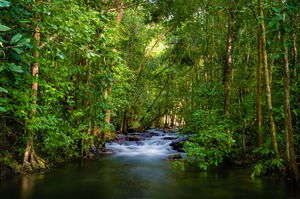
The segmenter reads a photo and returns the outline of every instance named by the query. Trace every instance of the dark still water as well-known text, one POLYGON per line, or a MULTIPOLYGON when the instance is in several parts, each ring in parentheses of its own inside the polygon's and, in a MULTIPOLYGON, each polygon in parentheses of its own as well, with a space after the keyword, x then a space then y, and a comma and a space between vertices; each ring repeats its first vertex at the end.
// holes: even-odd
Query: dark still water
POLYGON ((107 199, 133 199, 138 198, 143 199, 147 198, 152 199, 173 199, 218 198, 222 199, 231 198, 246 198, 257 199, 280 198, 284 199, 293 198, 300 198, 300 192, 296 191, 288 183, 278 180, 254 179, 249 178, 249 170, 230 168, 207 172, 201 172, 193 170, 182 172, 173 169, 171 165, 171 161, 167 160, 167 155, 176 153, 169 146, 169 141, 163 139, 164 135, 158 135, 141 142, 128 142, 120 144, 111 144, 106 147, 116 150, 116 154, 99 158, 98 159, 69 164, 65 166, 45 174, 29 175, 14 178, 6 182, 0 182, 0 199, 107 199))

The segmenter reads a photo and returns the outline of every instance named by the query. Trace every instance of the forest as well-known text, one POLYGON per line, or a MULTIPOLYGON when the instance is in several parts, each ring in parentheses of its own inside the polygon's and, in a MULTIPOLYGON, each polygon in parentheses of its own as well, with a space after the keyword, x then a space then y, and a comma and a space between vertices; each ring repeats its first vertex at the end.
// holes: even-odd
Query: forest
POLYGON ((253 179, 268 176, 280 177, 299 184, 300 140, 300 57, 298 50, 300 46, 300 0, 292 0, 145 0, 0 0, 0 167, 1 179, 7 175, 31 173, 51 168, 63 163, 92 158, 105 149, 105 144, 115 139, 117 135, 143 131, 153 128, 178 128, 180 135, 189 135, 183 146, 187 158, 173 162, 176 168, 184 169, 192 165, 204 171, 227 164, 236 164, 252 168, 249 174, 253 179))

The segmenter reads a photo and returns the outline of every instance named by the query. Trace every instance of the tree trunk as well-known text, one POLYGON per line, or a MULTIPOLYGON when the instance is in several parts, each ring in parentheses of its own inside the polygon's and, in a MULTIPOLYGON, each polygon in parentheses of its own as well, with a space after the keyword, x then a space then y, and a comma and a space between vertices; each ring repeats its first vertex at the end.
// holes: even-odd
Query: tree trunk
POLYGON ((211 85, 213 84, 214 78, 214 66, 215 62, 214 64, 215 52, 216 51, 215 48, 215 25, 214 16, 212 19, 212 46, 211 61, 211 85))
MULTIPOLYGON (((291 69, 290 69, 293 75, 291 79, 294 80, 295 83, 292 85, 296 88, 299 88, 298 73, 297 69, 298 59, 297 39, 297 35, 295 31, 294 31, 292 35, 293 44, 292 51, 292 64, 291 69)), ((297 104, 299 103, 299 89, 297 89, 291 94, 294 95, 295 99, 294 98, 294 103, 297 104)), ((299 125, 299 118, 298 120, 296 116, 296 118, 294 118, 293 125, 296 127, 300 126, 299 125)), ((294 18, 293 19, 293 25, 295 29, 296 24, 295 24, 296 22, 294 18)))
MULTIPOLYGON (((45 168, 45 161, 38 157, 35 152, 34 147, 33 139, 34 135, 34 132, 28 132, 29 138, 26 147, 23 159, 23 166, 27 167, 29 170, 36 169, 45 168)), ((31 123, 36 113, 37 98, 38 90, 38 80, 39 64, 37 60, 32 64, 31 70, 33 78, 32 87, 31 85, 32 93, 32 100, 31 105, 32 103, 32 108, 30 113, 31 123)), ((38 23, 35 28, 34 38, 36 47, 40 46, 40 27, 38 23)), ((33 54, 33 58, 38 59, 39 57, 39 51, 40 50, 36 49, 33 54)), ((38 14, 36 14, 35 18, 38 22, 39 18, 38 14)), ((40 1, 36 1, 37 5, 40 1)))
MULTIPOLYGON (((115 0, 114 3, 115 8, 117 8, 117 12, 118 12, 116 20, 117 20, 117 25, 118 27, 121 22, 123 14, 123 2, 122 4, 121 0, 115 0)), ((111 111, 112 110, 108 109, 106 111, 105 123, 109 126, 111 122, 111 111)), ((109 96, 112 91, 112 84, 111 82, 108 86, 108 87, 105 91, 104 96, 107 100, 109 96)))
MULTIPOLYGON (((227 42, 227 58, 225 66, 225 98, 224 109, 226 118, 229 119, 230 117, 230 107, 231 89, 232 69, 232 62, 233 42, 233 30, 234 16, 234 12, 233 8, 230 8, 228 11, 228 23, 227 42)), ((234 4, 234 1, 230 1, 233 2, 234 4)))
POLYGON ((277 145, 276 130, 275 121, 274 121, 272 109, 272 98, 270 84, 270 77, 268 63, 268 59, 266 45, 266 33, 264 20, 264 14, 262 0, 258 0, 259 14, 262 20, 261 19, 260 25, 260 29, 262 37, 262 49, 263 67, 264 65, 266 91, 267 99, 267 106, 269 114, 270 131, 272 142, 273 148, 277 157, 279 157, 278 144, 277 145))
MULTIPOLYGON (((110 108, 106 110, 105 124, 106 123, 108 125, 110 125, 111 121, 110 123, 111 117, 111 112, 110 108)), ((111 83, 105 91, 104 96, 107 101, 108 97, 112 90, 112 86, 111 83)))
POLYGON ((123 119, 121 127, 121 132, 125 134, 129 133, 128 132, 128 123, 127 110, 125 110, 123 115, 123 119))
MULTIPOLYGON (((289 65, 288 52, 288 48, 286 45, 286 34, 283 28, 281 32, 282 36, 282 40, 283 58, 284 83, 284 122, 285 126, 286 142, 286 153, 288 164, 288 168, 291 175, 296 182, 297 184, 299 181, 299 174, 296 159, 293 134, 292 119, 290 101, 290 72, 289 65)), ((283 19, 281 24, 284 26, 286 25, 285 20, 285 13, 283 13, 283 19)), ((283 0, 281 2, 284 4, 283 0)))
POLYGON ((123 5, 123 2, 122 4, 121 0, 115 0, 115 2, 114 3, 116 8, 118 8, 117 21, 117 26, 120 24, 123 16, 123 7, 122 9, 123 5))
POLYGON ((296 32, 293 32, 292 37, 293 41, 292 56, 292 67, 294 72, 294 76, 295 80, 298 80, 297 64, 298 53, 297 44, 297 37, 296 32))
POLYGON ((261 94, 262 80, 262 37, 261 32, 262 31, 258 30, 258 59, 257 78, 257 93, 256 97, 257 103, 257 121, 258 139, 258 145, 261 146, 262 144, 262 98, 261 94))

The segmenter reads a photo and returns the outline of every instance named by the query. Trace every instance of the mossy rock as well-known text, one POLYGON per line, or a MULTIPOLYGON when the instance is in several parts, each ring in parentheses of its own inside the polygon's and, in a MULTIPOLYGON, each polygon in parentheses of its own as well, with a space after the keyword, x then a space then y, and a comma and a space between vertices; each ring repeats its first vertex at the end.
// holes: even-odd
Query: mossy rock
POLYGON ((6 157, 2 158, 0 158, 0 178, 3 179, 7 178, 8 177, 22 173, 22 172, 21 168, 17 162, 6 157))

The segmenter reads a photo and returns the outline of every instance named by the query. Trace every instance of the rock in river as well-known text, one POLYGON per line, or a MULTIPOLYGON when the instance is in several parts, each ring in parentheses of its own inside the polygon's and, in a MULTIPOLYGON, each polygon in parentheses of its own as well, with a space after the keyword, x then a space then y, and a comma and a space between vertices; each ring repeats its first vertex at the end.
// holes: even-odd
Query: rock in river
POLYGON ((138 141, 145 140, 145 138, 143 138, 135 136, 129 136, 128 139, 130 141, 138 141))
POLYGON ((178 139, 178 137, 164 137, 163 140, 174 140, 178 139))
POLYGON ((169 154, 168 159, 176 160, 174 159, 182 159, 182 158, 181 154, 175 154, 174 155, 170 155, 169 154))

